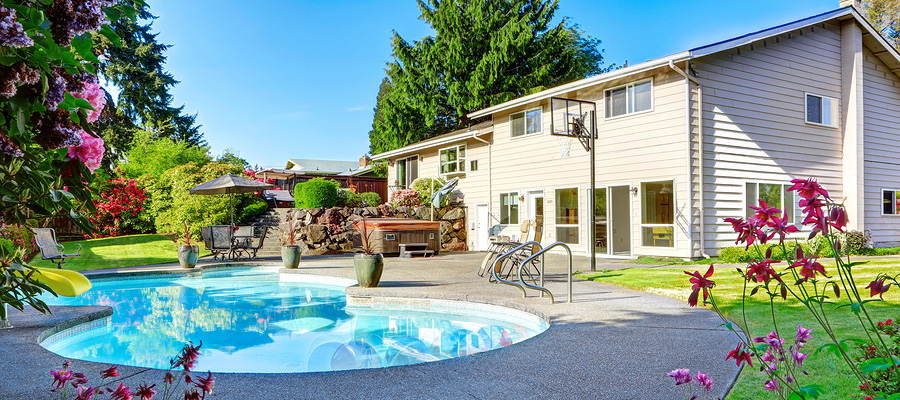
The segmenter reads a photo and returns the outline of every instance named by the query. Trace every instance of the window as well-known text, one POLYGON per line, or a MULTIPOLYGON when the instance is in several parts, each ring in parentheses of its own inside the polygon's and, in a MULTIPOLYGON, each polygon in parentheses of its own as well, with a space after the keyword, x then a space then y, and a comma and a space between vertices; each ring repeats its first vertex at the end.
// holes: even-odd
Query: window
POLYGON ((469 170, 474 172, 478 170, 478 160, 471 160, 470 162, 470 166, 469 170))
POLYGON ((466 148, 465 144, 443 149, 439 151, 440 167, 440 174, 464 173, 466 169, 466 162, 465 158, 466 148))
POLYGON ((882 210, 882 215, 900 215, 900 190, 894 189, 882 189, 882 197, 883 201, 882 210))
POLYGON ((500 193, 500 223, 506 225, 514 225, 519 223, 518 212, 518 192, 512 192, 508 193, 500 193))
POLYGON ((557 240, 565 243, 574 244, 579 244, 579 209, 578 188, 555 189, 556 217, 556 230, 557 240))
POLYGON ((673 181, 646 182, 641 184, 641 198, 642 220, 641 226, 642 234, 642 245, 646 247, 667 247, 674 248, 674 202, 673 181))
POLYGON ((395 185, 404 188, 408 188, 411 184, 418 176, 418 156, 408 157, 410 158, 401 159, 396 161, 396 178, 395 185))
POLYGON ((832 127, 836 127, 838 123, 838 102, 836 99, 810 94, 806 94, 806 123, 819 124, 832 127))
POLYGON ((609 118, 652 110, 652 79, 640 82, 634 83, 605 91, 606 105, 606 117, 609 118))
POLYGON ((510 117, 510 137, 519 137, 527 135, 537 134, 541 133, 542 127, 541 117, 542 113, 542 107, 530 110, 513 114, 510 117))
POLYGON ((794 192, 788 192, 787 190, 791 185, 787 184, 748 182, 746 184, 746 202, 745 215, 748 220, 756 212, 748 206, 759 206, 759 200, 765 201, 768 206, 777 208, 784 211, 787 215, 784 217, 787 223, 791 224, 800 222, 799 220, 802 215, 802 211, 798 205, 799 199, 794 198, 794 192))

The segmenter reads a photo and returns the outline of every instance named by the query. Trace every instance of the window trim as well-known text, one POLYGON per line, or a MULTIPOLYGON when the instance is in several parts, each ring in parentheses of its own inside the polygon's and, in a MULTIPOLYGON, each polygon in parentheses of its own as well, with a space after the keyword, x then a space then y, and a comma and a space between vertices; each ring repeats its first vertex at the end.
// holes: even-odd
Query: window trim
POLYGON ((512 140, 535 136, 543 134, 544 128, 543 113, 543 105, 535 107, 521 111, 509 114, 508 120, 509 124, 509 138, 512 140), (540 132, 528 134, 527 131, 527 113, 536 110, 540 110, 539 116, 541 120, 539 124, 540 128, 540 132), (522 135, 518 136, 513 136, 513 132, 512 117, 518 114, 523 114, 525 118, 525 131, 522 135))
MULTIPOLYGON (((654 77, 636 81, 603 90, 603 100, 602 102, 604 110, 604 121, 610 121, 647 113, 652 113, 655 109, 655 105, 654 90, 655 92, 654 77), (645 110, 613 116, 608 116, 608 112, 607 101, 610 90, 611 91, 622 88, 626 88, 626 95, 628 86, 634 86, 649 82, 650 85, 650 109, 645 110)), ((626 96, 626 103, 631 99, 626 96)))
MULTIPOLYGON (((576 195, 581 196, 582 191, 582 187, 581 185, 571 186, 553 187, 552 190, 554 195, 553 202, 554 213, 553 216, 553 227, 554 241, 561 241, 556 230, 558 227, 569 228, 574 227, 579 230, 575 236, 579 242, 575 243, 562 242, 568 245, 573 245, 580 246, 583 242, 581 225, 582 221, 582 214, 581 210, 582 206, 582 198, 577 199, 578 212, 579 216, 576 224, 559 224, 556 222, 558 217, 556 206, 558 203, 556 196, 556 190, 576 189, 576 195)), ((547 225, 547 223, 545 220, 545 230, 547 225)), ((545 200, 546 198, 546 192, 545 194, 545 200)))
MULTIPOLYGON (((411 180, 409 186, 404 182, 401 183, 397 177, 397 171, 399 162, 415 158, 416 162, 420 164, 419 158, 419 154, 414 154, 406 157, 398 158, 394 160, 394 169, 395 169, 394 173, 395 181, 397 181, 397 187, 404 189, 408 189, 411 184, 411 180)), ((420 165, 417 165, 417 173, 418 171, 420 165)))
POLYGON ((639 239, 638 243, 641 250, 652 249, 656 250, 663 249, 674 251, 679 251, 678 241, 679 239, 678 231, 678 216, 677 177, 670 178, 648 179, 638 181, 638 203, 639 211, 638 215, 639 219, 637 230, 639 239), (672 198, 673 224, 643 224, 643 183, 662 182, 665 181, 672 181, 672 198), (672 247, 650 246, 645 246, 643 240, 643 228, 647 228, 660 227, 672 227, 673 232, 672 247))
POLYGON ((520 205, 518 199, 519 191, 511 191, 509 192, 498 192, 498 204, 500 208, 500 212, 498 213, 500 216, 500 225, 505 227, 516 226, 520 224, 521 218, 520 205), (504 224, 502 222, 502 213, 504 206, 502 203, 502 197, 504 194, 509 195, 513 195, 516 202, 517 210, 517 221, 504 224))
POLYGON ((885 214, 884 211, 883 202, 884 196, 884 192, 888 191, 889 192, 894 192, 894 202, 896 203, 897 199, 896 192, 900 192, 900 189, 888 188, 881 188, 880 193, 879 202, 880 200, 879 208, 879 212, 881 216, 896 217, 900 217, 900 213, 890 214, 885 214))
MULTIPOLYGON (((745 180, 742 185, 743 187, 743 192, 742 202, 743 204, 741 218, 747 219, 747 214, 750 205, 747 201, 747 183, 764 184, 770 184, 781 185, 784 187, 788 187, 792 186, 791 184, 778 181, 756 180, 745 180)), ((801 221, 803 220, 802 212, 798 205, 794 209, 794 221, 789 221, 788 224, 796 225, 800 231, 804 228, 801 221)), ((786 207, 780 207, 784 213, 786 207)), ((756 203, 751 205, 758 206, 758 198, 756 203)), ((796 196, 796 192, 791 192, 795 195, 796 196)), ((796 197, 795 197, 798 201, 800 200, 796 197)), ((784 192, 787 193, 786 189, 784 192)), ((783 199, 783 201, 787 199, 783 199)))
POLYGON ((804 92, 803 103, 803 108, 804 120, 806 124, 815 126, 831 128, 838 128, 840 124, 840 114, 841 110, 839 100, 833 97, 831 97, 809 92, 804 92), (813 96, 818 97, 822 99, 828 99, 832 101, 836 104, 836 113, 833 115, 834 125, 830 125, 828 124, 811 121, 808 120, 808 104, 809 96, 813 96))
POLYGON ((437 159, 438 163, 438 174, 441 176, 464 175, 468 172, 466 162, 468 161, 466 157, 459 158, 459 147, 466 147, 466 154, 468 154, 468 147, 465 142, 460 144, 454 145, 438 149, 438 155, 437 159), (458 171, 445 173, 441 172, 442 163, 441 158, 441 153, 445 150, 453 149, 455 148, 457 152, 457 169, 459 169, 460 160, 462 161, 464 170, 462 171, 458 171))

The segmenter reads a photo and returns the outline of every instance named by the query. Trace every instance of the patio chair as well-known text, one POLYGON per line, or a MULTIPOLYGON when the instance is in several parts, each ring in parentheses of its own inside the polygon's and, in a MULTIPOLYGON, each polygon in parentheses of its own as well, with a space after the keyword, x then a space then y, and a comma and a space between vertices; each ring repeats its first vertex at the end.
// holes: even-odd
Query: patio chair
POLYGON ((65 253, 64 246, 57 243, 55 231, 53 228, 31 228, 35 235, 35 241, 39 248, 41 253, 42 260, 49 260, 56 265, 58 269, 61 269, 67 258, 71 257, 80 256, 82 248, 81 244, 77 244, 77 253, 65 253))
POLYGON ((209 232, 210 244, 208 248, 212 253, 214 262, 220 257, 224 261, 233 251, 233 242, 232 227, 228 225, 214 225, 209 227, 209 232))
POLYGON ((250 260, 257 258, 257 253, 264 243, 267 233, 268 227, 263 227, 259 238, 255 246, 250 245, 248 244, 244 249, 248 254, 250 260))
MULTIPOLYGON (((523 242, 511 240, 506 236, 499 236, 499 225, 495 225, 489 232, 495 241, 492 241, 484 258, 478 273, 479 276, 484 276, 492 265, 498 268, 498 275, 501 271, 500 267, 495 265, 495 261, 498 257, 527 240, 530 229, 531 231, 532 220, 524 220, 520 225, 520 231, 522 235, 523 242)), ((509 261, 506 261, 502 264, 508 264, 509 261)), ((489 280, 493 279, 492 275, 489 280)))
POLYGON ((203 242, 206 250, 209 251, 211 250, 211 241, 210 228, 206 226, 204 226, 200 228, 201 236, 203 242))

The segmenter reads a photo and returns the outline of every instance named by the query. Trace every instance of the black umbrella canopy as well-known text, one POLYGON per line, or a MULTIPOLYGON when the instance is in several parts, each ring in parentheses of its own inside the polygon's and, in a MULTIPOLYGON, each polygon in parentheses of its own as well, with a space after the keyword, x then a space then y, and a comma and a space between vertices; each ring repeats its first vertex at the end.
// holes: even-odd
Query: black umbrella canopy
POLYGON ((237 176, 232 174, 227 174, 213 180, 197 186, 189 190, 190 194, 207 195, 230 194, 229 202, 231 221, 231 225, 234 225, 234 219, 233 200, 231 195, 238 193, 247 193, 260 191, 273 188, 276 186, 254 180, 237 176))
POLYGON ((254 180, 237 176, 232 174, 227 174, 213 180, 197 186, 189 190, 191 194, 207 195, 226 194, 244 193, 255 192, 273 188, 276 186, 254 180))

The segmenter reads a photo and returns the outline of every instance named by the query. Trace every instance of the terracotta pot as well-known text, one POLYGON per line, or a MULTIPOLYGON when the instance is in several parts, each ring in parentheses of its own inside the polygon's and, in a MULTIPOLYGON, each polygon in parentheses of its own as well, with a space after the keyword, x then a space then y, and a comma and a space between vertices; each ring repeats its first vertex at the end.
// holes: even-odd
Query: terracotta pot
POLYGON ((178 247, 178 259, 180 264, 182 268, 194 268, 198 262, 199 254, 199 246, 195 245, 182 245, 178 247))
POLYGON ((354 256, 354 268, 359 286, 364 288, 377 287, 383 271, 384 265, 384 260, 382 254, 369 254, 359 253, 354 256))
POLYGON ((302 256, 300 246, 294 245, 285 245, 281 247, 281 254, 284 267, 290 269, 294 269, 298 268, 302 256))

